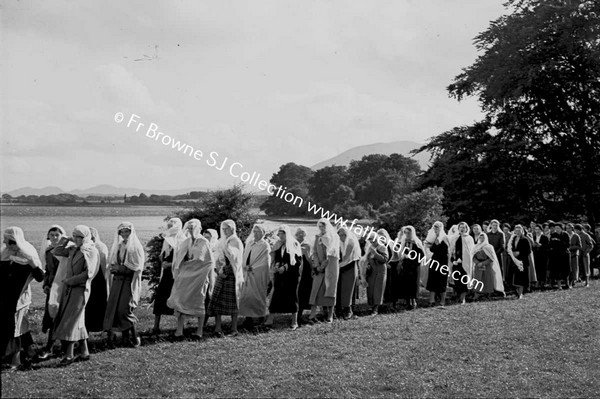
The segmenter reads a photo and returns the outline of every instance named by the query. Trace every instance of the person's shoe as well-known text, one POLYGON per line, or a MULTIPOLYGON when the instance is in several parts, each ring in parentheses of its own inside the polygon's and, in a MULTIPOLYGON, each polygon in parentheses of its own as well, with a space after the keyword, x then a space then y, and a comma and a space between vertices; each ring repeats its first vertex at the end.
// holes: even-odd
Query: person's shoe
POLYGON ((328 324, 332 324, 333 322, 333 318, 329 318, 324 321, 328 324))
POLYGON ((306 324, 311 325, 313 325, 319 323, 318 319, 315 316, 314 318, 308 317, 306 321, 306 324))
POLYGON ((71 357, 65 357, 60 361, 59 365, 62 366, 67 366, 75 362, 77 357, 75 356, 71 357))
POLYGON ((81 355, 75 356, 75 358, 74 362, 82 362, 89 361, 91 357, 89 354, 85 356, 81 355))
POLYGON ((233 331, 231 332, 226 336, 231 337, 235 337, 239 336, 239 332, 237 331, 233 331))
POLYGON ((298 329, 298 325, 296 324, 292 325, 290 327, 291 332, 292 331, 294 331, 298 329))
POLYGON ((218 338, 224 338, 224 333, 221 331, 215 331, 214 334, 215 337, 218 338))
POLYGON ((377 316, 378 314, 378 310, 372 310, 371 312, 371 316, 377 316))
POLYGON ((170 337, 172 341, 176 342, 180 342, 184 340, 185 338, 186 337, 182 334, 183 335, 177 335, 173 333, 170 337))
POLYGON ((160 335, 161 331, 160 328, 153 328, 151 332, 154 335, 160 335))
POLYGON ((140 337, 136 337, 133 343, 132 344, 133 347, 136 348, 141 346, 141 339, 140 337))

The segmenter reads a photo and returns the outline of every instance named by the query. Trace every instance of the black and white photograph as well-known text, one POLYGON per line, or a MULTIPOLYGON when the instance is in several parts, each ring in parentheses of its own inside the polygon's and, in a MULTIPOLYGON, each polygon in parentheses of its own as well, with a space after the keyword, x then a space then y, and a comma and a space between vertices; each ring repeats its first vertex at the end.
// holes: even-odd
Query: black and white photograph
POLYGON ((600 0, 149 0, 5 0, 0 3, 0 316, 1 398, 88 398, 195 397, 202 398, 323 397, 600 398, 600 0))

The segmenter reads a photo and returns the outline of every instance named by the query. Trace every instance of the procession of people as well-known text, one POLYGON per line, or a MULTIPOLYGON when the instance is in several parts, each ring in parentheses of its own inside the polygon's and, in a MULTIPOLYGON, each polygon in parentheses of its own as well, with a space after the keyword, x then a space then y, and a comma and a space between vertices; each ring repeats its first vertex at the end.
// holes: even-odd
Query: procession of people
MULTIPOLYGON (((506 297, 508 290, 514 290, 517 300, 535 289, 569 289, 579 284, 588 288, 592 274, 591 252, 598 246, 590 225, 554 222, 510 225, 497 220, 471 225, 461 222, 446 231, 443 222, 435 221, 422 241, 413 226, 404 226, 397 233, 398 247, 385 229, 372 231, 362 245, 355 233, 345 225, 335 226, 325 217, 317 221, 318 234, 310 238, 302 226, 294 232, 286 224, 277 228, 273 245, 267 239, 268 232, 262 224, 255 224, 244 242, 239 238, 235 221, 228 219, 220 224, 220 234, 214 229, 203 229, 200 219, 190 219, 184 225, 179 218, 170 218, 160 252, 161 274, 154 298, 154 334, 159 334, 163 316, 175 316, 177 326, 172 336, 173 341, 184 340, 185 318, 197 319, 196 331, 188 338, 201 341, 206 338, 205 327, 210 317, 215 317, 213 337, 224 337, 223 316, 230 320, 229 337, 239 335, 238 327, 248 330, 273 327, 275 314, 289 317, 289 328, 296 331, 300 326, 357 318, 359 289, 365 289, 369 315, 417 309, 422 289, 429 292, 426 306, 444 309, 452 292, 457 305, 489 296, 506 297), (447 274, 442 270, 421 259, 427 259, 447 267, 447 274), (478 289, 468 282, 473 279, 484 284, 478 289)), ((61 341, 61 366, 91 359, 87 341, 90 332, 106 332, 108 346, 113 346, 117 332, 130 347, 141 346, 136 309, 141 302, 142 276, 146 263, 146 253, 132 223, 123 221, 114 231, 114 238, 110 252, 94 227, 77 225, 70 235, 58 224, 49 228, 39 252, 27 241, 21 228, 14 226, 4 229, 1 257, 1 351, 10 371, 20 369, 23 359, 48 360, 56 341, 61 341), (34 279, 42 283, 46 297, 41 328, 48 338, 35 354, 27 313, 31 302, 31 284, 34 279)))

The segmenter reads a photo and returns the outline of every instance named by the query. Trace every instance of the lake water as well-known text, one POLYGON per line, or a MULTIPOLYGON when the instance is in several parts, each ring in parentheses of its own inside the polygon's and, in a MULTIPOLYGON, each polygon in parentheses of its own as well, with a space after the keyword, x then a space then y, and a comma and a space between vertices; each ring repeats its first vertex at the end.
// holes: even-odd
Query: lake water
MULTIPOLYGON (((40 247, 42 240, 52 224, 60 224, 70 235, 76 225, 82 224, 97 228, 103 242, 110 248, 114 239, 115 231, 122 221, 129 221, 134 225, 139 238, 143 244, 166 228, 165 218, 181 208, 176 207, 154 206, 89 206, 81 207, 10 205, 1 205, 0 210, 0 226, 2 231, 9 226, 17 226, 23 229, 26 240, 33 244, 36 248, 40 247)), ((307 229, 310 238, 317 232, 316 221, 295 219, 285 220, 270 220, 262 219, 267 230, 273 230, 283 223, 287 223, 294 233, 296 227, 301 225, 307 229)))

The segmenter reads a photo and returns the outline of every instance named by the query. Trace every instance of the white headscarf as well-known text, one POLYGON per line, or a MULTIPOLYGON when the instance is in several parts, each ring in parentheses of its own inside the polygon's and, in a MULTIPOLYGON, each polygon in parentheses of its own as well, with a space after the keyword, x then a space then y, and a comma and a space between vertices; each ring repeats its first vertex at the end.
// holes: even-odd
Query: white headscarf
POLYGON ((133 224, 129 222, 122 222, 117 228, 110 253, 109 264, 117 264, 117 257, 120 245, 123 241, 123 238, 119 235, 119 231, 123 229, 129 229, 131 232, 126 244, 126 251, 125 259, 122 260, 124 266, 135 272, 131 285, 132 293, 132 301, 130 305, 135 308, 138 305, 141 293, 141 280, 142 274, 145 264, 145 251, 135 231, 133 224))
POLYGON ((440 243, 444 241, 449 245, 449 241, 447 236, 444 230, 444 226, 443 222, 439 221, 436 221, 432 226, 428 232, 426 238, 426 242, 430 243, 432 245, 434 244, 436 239, 438 239, 440 243), (440 230, 439 229, 439 233, 436 234, 435 229, 434 231, 435 226, 439 226, 440 230))
MULTIPOLYGON (((172 268, 175 279, 176 278, 177 272, 186 255, 196 240, 196 244, 202 241, 210 250, 210 243, 202 234, 202 228, 200 220, 194 218, 186 222, 183 227, 179 236, 182 240, 176 245, 175 252, 173 259, 172 268), (192 231, 190 233, 190 227, 192 231)), ((209 251, 209 257, 211 261, 214 259, 211 251, 209 251)))
POLYGON ((401 232, 402 230, 402 236, 400 242, 400 247, 403 248, 405 247, 407 239, 406 235, 404 232, 405 229, 409 229, 412 233, 412 241, 418 248, 422 250, 425 255, 425 250, 424 246, 422 242, 418 237, 416 233, 416 231, 414 227, 410 225, 409 225, 407 226, 402 227, 401 232))
POLYGON ((339 265, 341 267, 345 266, 353 262, 361 259, 361 250, 360 245, 358 239, 354 233, 347 227, 342 225, 342 226, 338 228, 338 235, 342 231, 346 234, 346 238, 343 242, 340 237, 340 247, 341 257, 339 265))
POLYGON ((170 254, 172 250, 176 250, 177 247, 185 238, 184 232, 182 230, 182 223, 181 219, 177 218, 172 218, 167 222, 168 230, 164 234, 164 239, 161 251, 159 256, 168 255, 170 254))
POLYGON ((60 237, 58 238, 68 237, 66 231, 62 226, 58 225, 52 225, 43 239, 40 247, 40 251, 39 255, 44 269, 46 268, 46 250, 50 245, 49 233, 54 230, 59 230, 60 237))
MULTIPOLYGON (((299 243, 291 233, 291 231, 288 225, 281 225, 277 231, 282 231, 286 234, 286 239, 285 243, 286 251, 289 255, 290 259, 290 265, 295 265, 296 261, 296 256, 302 257, 302 252, 301 247, 299 243)), ((274 246, 273 252, 279 250, 284 244, 279 240, 274 246)))
MULTIPOLYGON (((324 234, 319 233, 318 237, 325 246, 326 248, 326 255, 335 257, 339 259, 339 250, 340 248, 339 237, 336 232, 329 220, 325 218, 318 219, 317 227, 321 223, 325 224, 326 230, 324 234)), ((313 248, 313 251, 316 251, 316 248, 313 248)))
POLYGON ((255 242, 254 231, 257 228, 262 232, 261 240, 263 240, 266 233, 266 229, 260 224, 254 224, 250 232, 250 233, 245 242, 245 246, 247 247, 251 245, 255 242))
MULTIPOLYGON (((41 268, 42 264, 39 256, 33 245, 26 241, 24 235, 23 231, 20 227, 14 226, 10 226, 4 230, 4 236, 11 240, 15 241, 19 251, 16 256, 22 259, 24 261, 16 261, 16 263, 25 264, 33 263, 34 266, 41 268)), ((9 260, 8 247, 5 247, 2 253, 2 260, 9 260)))
POLYGON ((218 246, 219 238, 218 232, 214 229, 207 229, 206 231, 210 233, 211 237, 209 241, 209 244, 212 251, 216 251, 218 246))

